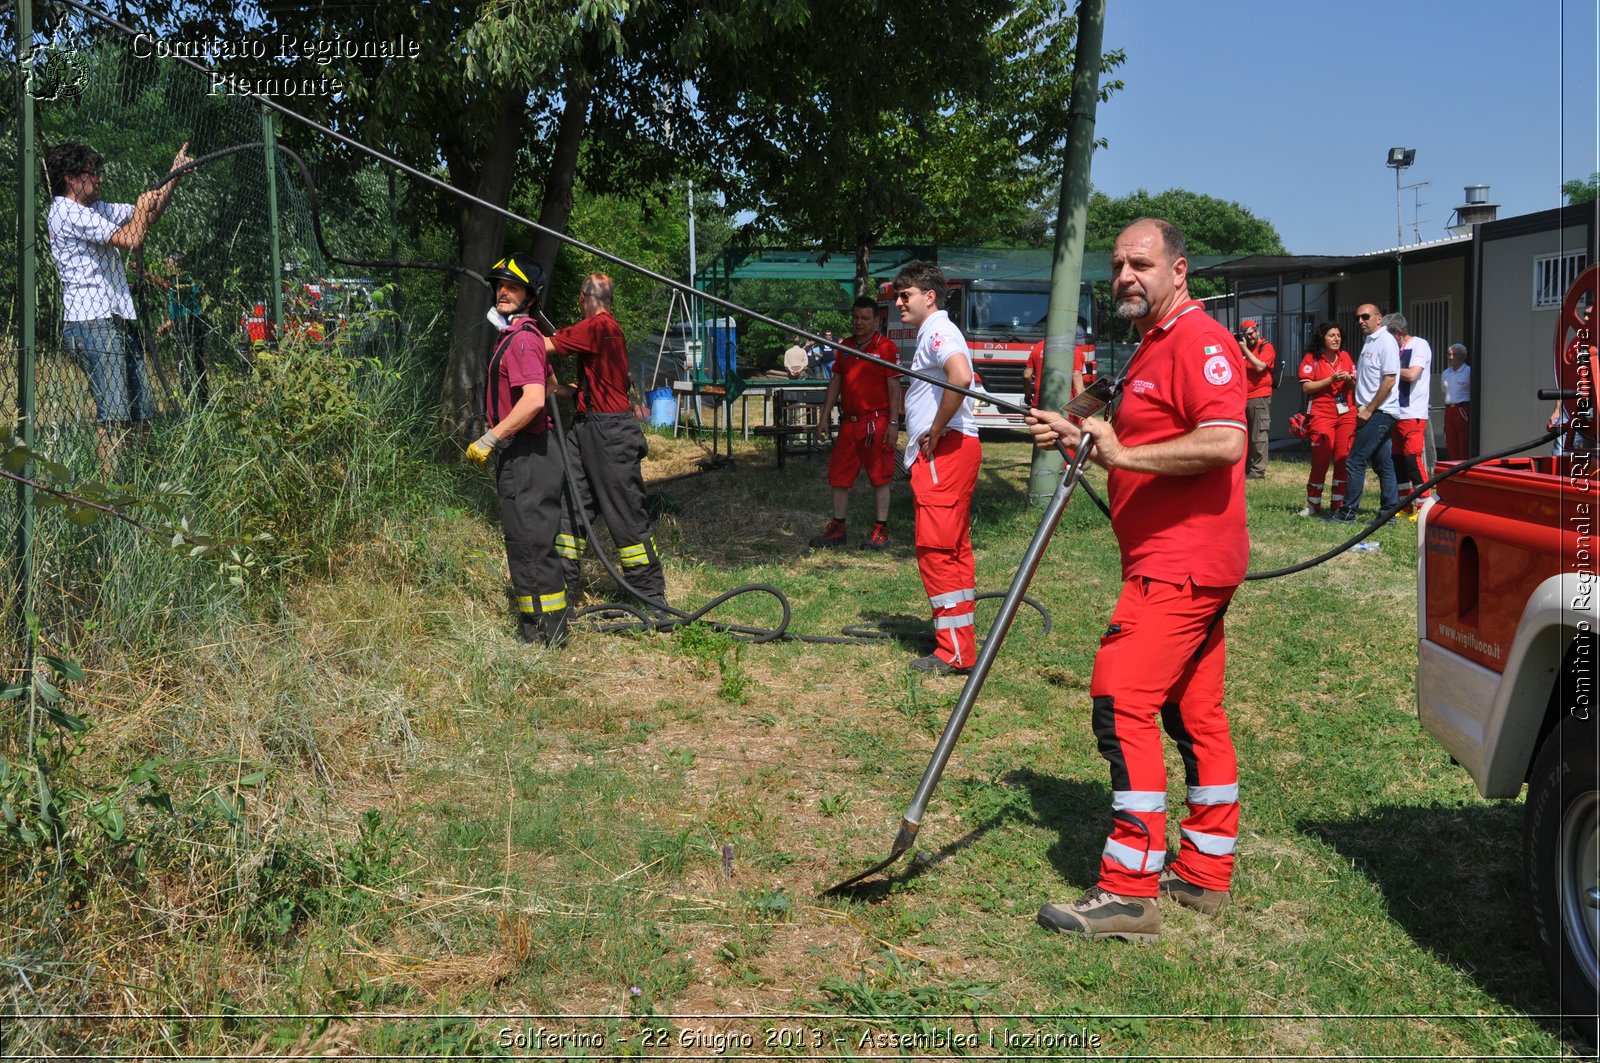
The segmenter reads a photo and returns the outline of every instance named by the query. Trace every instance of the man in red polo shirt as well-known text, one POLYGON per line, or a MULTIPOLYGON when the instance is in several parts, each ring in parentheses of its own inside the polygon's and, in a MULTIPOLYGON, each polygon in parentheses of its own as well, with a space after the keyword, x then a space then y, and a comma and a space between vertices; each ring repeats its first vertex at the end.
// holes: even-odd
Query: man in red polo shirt
POLYGON ((1243 487, 1246 440, 1244 365, 1238 343, 1188 295, 1186 250, 1182 234, 1165 220, 1146 218, 1131 223, 1116 239, 1111 266, 1117 314, 1136 323, 1142 341, 1124 371, 1120 403, 1111 422, 1092 417, 1077 425, 1056 414, 1034 409, 1028 421, 1040 447, 1059 439, 1075 448, 1086 434, 1094 437, 1093 461, 1108 470, 1107 486, 1125 582, 1095 660, 1091 684, 1094 732, 1112 774, 1112 830, 1103 850, 1097 885, 1071 904, 1044 904, 1037 918, 1048 929, 1088 938, 1153 939, 1161 930, 1157 893, 1208 915, 1225 903, 1230 886, 1239 815, 1237 763, 1222 702, 1224 667, 1223 613, 1247 569, 1249 548, 1243 487), (1166 777, 1160 733, 1163 725, 1175 741, 1186 768, 1187 809, 1177 859, 1166 861, 1166 777))
MULTIPOLYGON (((840 350, 835 358, 820 417, 821 433, 828 433, 834 404, 840 405, 841 421, 831 453, 827 476, 832 492, 833 516, 822 534, 810 540, 811 547, 842 547, 846 541, 846 523, 849 492, 864 467, 873 488, 876 520, 870 535, 859 543, 859 549, 884 550, 890 545, 888 526, 890 486, 896 472, 898 439, 903 397, 895 371, 840 350)), ((877 308, 874 299, 862 295, 852 306, 852 334, 845 342, 849 347, 890 363, 898 363, 899 347, 877 331, 877 308)))
POLYGON ((1273 346, 1260 336, 1256 320, 1246 319, 1241 324, 1241 337, 1238 341, 1239 352, 1245 364, 1246 388, 1246 410, 1248 429, 1248 458, 1245 479, 1264 479, 1267 469, 1270 439, 1271 405, 1276 356, 1273 346))
MULTIPOLYGON (((646 507, 641 462, 649 450, 628 396, 629 367, 625 338, 612 311, 613 287, 610 276, 597 273, 585 277, 580 294, 581 321, 556 332, 548 341, 554 354, 577 356, 579 376, 575 422, 569 438, 576 451, 568 467, 570 499, 593 524, 602 514, 615 545, 624 578, 652 604, 666 604, 665 578, 646 507)), ((588 546, 580 514, 569 505, 563 508, 561 530, 555 539, 568 587, 576 591, 580 578, 580 560, 588 546)))

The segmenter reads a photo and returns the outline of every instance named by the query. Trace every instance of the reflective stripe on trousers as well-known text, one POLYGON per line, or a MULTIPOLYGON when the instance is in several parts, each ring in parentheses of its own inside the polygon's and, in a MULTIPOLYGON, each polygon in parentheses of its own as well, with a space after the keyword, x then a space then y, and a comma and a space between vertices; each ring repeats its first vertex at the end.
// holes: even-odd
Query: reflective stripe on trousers
POLYGON ((1158 872, 1168 863, 1165 798, 1167 781, 1161 737, 1163 726, 1175 743, 1185 767, 1187 814, 1181 823, 1179 850, 1171 864, 1190 882, 1208 889, 1228 890, 1231 877, 1239 812, 1237 764, 1221 699, 1225 650, 1222 617, 1234 588, 1210 589, 1135 577, 1126 581, 1096 658, 1091 683, 1094 728, 1101 753, 1110 768, 1113 797, 1112 829, 1102 854, 1099 884, 1108 891, 1127 896, 1156 896, 1158 872))

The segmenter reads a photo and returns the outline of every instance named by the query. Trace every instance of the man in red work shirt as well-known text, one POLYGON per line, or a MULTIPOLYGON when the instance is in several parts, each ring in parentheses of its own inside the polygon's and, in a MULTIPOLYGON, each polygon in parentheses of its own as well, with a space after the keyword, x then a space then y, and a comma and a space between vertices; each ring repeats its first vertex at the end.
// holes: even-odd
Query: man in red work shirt
MULTIPOLYGON (((846 541, 846 523, 849 491, 864 467, 874 491, 875 523, 869 536, 858 544, 860 549, 885 550, 889 545, 888 521, 891 483, 896 471, 898 438, 903 397, 895 371, 840 350, 835 358, 820 417, 821 431, 827 433, 835 403, 841 408, 840 427, 831 452, 827 476, 832 491, 833 517, 822 534, 809 541, 812 547, 842 547, 846 541)), ((885 362, 898 363, 899 347, 877 331, 877 310, 875 300, 865 296, 856 299, 852 311, 852 333, 845 344, 885 362)))
POLYGON ((1246 386, 1246 409, 1248 429, 1248 456, 1245 479, 1265 479, 1270 441, 1271 405, 1276 356, 1273 346, 1260 336, 1256 320, 1246 319, 1241 324, 1241 337, 1238 342, 1240 354, 1245 364, 1246 386))
POLYGON ((1125 369, 1120 403, 1112 421, 1089 417, 1080 426, 1057 414, 1034 409, 1028 421, 1039 446, 1078 446, 1084 434, 1094 437, 1093 460, 1106 469, 1113 528, 1121 549, 1124 586, 1097 654, 1091 681, 1093 728, 1112 775, 1112 830, 1102 852, 1097 885, 1071 904, 1044 904, 1037 920, 1049 929, 1094 940, 1107 937, 1146 941, 1160 934, 1158 893, 1208 915, 1225 903, 1230 887, 1239 816, 1237 763, 1222 702, 1225 654, 1222 617, 1247 568, 1249 550, 1243 484, 1246 441, 1244 364, 1233 336, 1188 296, 1186 250, 1182 233, 1163 219, 1144 218, 1131 223, 1116 239, 1111 263, 1116 312, 1137 325, 1142 341, 1125 369), (1162 724, 1175 741, 1185 766, 1188 814, 1182 822, 1179 855, 1169 866, 1166 857, 1166 775, 1160 734, 1162 724))
POLYGON ((570 438, 577 452, 568 469, 570 495, 556 540, 557 553, 562 557, 567 586, 575 590, 580 580, 580 560, 587 547, 583 524, 573 506, 587 516, 590 525, 602 515, 616 546, 624 578, 652 604, 666 604, 665 579, 645 504, 645 492, 640 463, 649 450, 628 397, 629 367, 624 336, 613 314, 613 285, 608 275, 596 273, 585 278, 579 295, 583 320, 556 332, 549 340, 554 355, 576 355, 580 375, 576 400, 576 418, 570 438))

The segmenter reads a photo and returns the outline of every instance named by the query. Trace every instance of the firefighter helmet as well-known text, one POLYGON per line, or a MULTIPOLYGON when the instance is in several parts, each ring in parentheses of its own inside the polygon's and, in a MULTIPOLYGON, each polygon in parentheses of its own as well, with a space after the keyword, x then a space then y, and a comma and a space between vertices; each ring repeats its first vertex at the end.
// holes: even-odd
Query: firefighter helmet
POLYGON ((541 268, 526 256, 509 255, 497 261, 485 275, 492 287, 498 281, 508 281, 523 285, 527 290, 527 295, 520 310, 538 299, 543 287, 543 274, 541 268))

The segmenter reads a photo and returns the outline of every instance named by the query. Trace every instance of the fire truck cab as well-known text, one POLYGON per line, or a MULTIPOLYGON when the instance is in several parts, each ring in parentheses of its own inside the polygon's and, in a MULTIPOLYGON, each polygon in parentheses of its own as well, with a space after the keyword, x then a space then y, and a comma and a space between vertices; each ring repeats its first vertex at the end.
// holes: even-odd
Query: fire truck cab
MULTIPOLYGON (((1033 347, 1044 340, 1049 306, 1049 281, 1020 279, 992 279, 951 275, 948 270, 945 308, 968 341, 980 389, 1005 402, 1026 406, 1037 402, 1037 379, 1029 386, 1024 375, 1033 347)), ((1082 360, 1086 383, 1094 379, 1097 314, 1091 283, 1084 281, 1080 287, 1074 361, 1082 360)), ((899 347, 902 365, 910 366, 916 343, 915 330, 902 323, 895 308, 892 284, 880 284, 878 300, 885 333, 899 347)), ((979 427, 1022 429, 1023 419, 982 401, 974 407, 979 427)))

